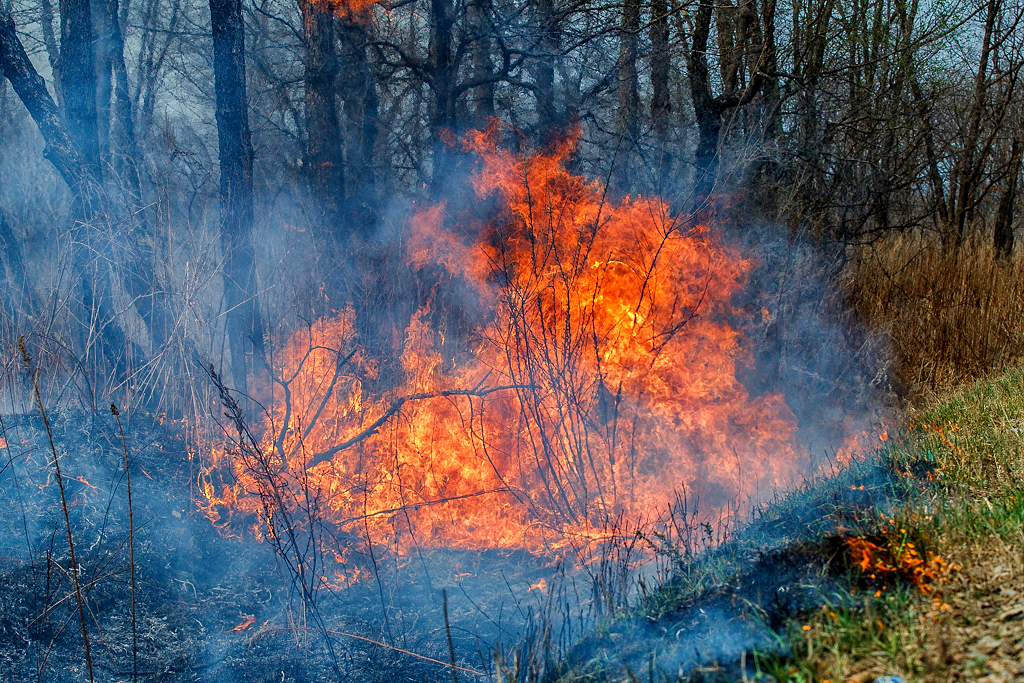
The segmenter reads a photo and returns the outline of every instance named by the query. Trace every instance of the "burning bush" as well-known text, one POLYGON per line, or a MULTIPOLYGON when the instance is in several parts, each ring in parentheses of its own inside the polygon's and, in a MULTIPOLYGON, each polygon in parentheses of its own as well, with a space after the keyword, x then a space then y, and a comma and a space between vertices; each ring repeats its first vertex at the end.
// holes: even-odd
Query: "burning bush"
POLYGON ((649 196, 610 201, 601 185, 570 173, 564 163, 575 147, 575 134, 548 150, 516 155, 500 146, 501 129, 495 125, 462 141, 480 162, 472 180, 477 199, 495 210, 485 218, 457 215, 444 204, 421 209, 411 217, 406 248, 409 267, 422 279, 433 278, 433 292, 461 290, 468 324, 449 326, 428 297, 406 326, 401 358, 403 383, 380 396, 367 389, 379 370, 372 355, 361 344, 352 307, 315 322, 286 341, 274 360, 274 402, 260 428, 259 448, 274 465, 261 474, 230 449, 214 448, 202 478, 209 517, 226 529, 235 529, 248 514, 257 534, 273 528, 260 501, 261 477, 274 477, 273 489, 291 492, 286 506, 316 504, 318 518, 331 527, 333 537, 363 544, 383 543, 400 552, 414 546, 557 549, 570 537, 601 528, 621 514, 634 518, 666 508, 678 489, 718 510, 757 498, 791 482, 807 466, 807 454, 795 440, 796 422, 781 394, 751 395, 737 377, 737 370, 752 363, 743 335, 729 322, 750 315, 731 304, 751 264, 716 238, 710 227, 673 213, 666 202, 649 196))

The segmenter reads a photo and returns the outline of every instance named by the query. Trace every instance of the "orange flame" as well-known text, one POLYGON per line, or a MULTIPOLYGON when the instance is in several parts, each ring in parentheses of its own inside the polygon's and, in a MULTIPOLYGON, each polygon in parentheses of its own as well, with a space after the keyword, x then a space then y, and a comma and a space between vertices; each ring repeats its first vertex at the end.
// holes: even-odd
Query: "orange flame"
POLYGON ((896 578, 911 582, 926 596, 936 590, 933 584, 938 580, 958 570, 957 566, 949 564, 946 560, 930 551, 923 554, 916 543, 911 540, 906 529, 883 528, 873 536, 850 536, 845 538, 848 556, 852 565, 858 566, 863 576, 876 582, 886 583, 896 578))
POLYGON ((327 13, 336 15, 344 19, 350 19, 364 17, 368 11, 379 1, 377 0, 313 0, 313 4, 321 11, 327 13))
MULTIPOLYGON (((449 223, 444 205, 420 210, 410 219, 406 261, 421 278, 437 277, 435 291, 460 282, 475 318, 462 329, 439 316, 431 299, 414 314, 405 330, 401 359, 404 385, 381 397, 367 390, 378 369, 355 333, 355 314, 350 307, 291 336, 275 359, 279 390, 261 442, 288 485, 316 503, 318 516, 354 543, 385 543, 400 552, 414 546, 549 549, 604 526, 619 515, 635 518, 665 510, 680 489, 714 510, 748 502, 794 482, 807 465, 807 454, 795 439, 796 420, 780 394, 750 395, 736 372, 753 362, 742 334, 729 323, 749 314, 731 305, 751 264, 713 236, 706 225, 690 225, 656 197, 608 201, 602 186, 570 173, 564 163, 575 147, 576 134, 547 151, 521 156, 499 147, 500 129, 494 125, 463 141, 481 160, 472 184, 480 201, 497 206, 494 217, 449 223)), ((248 523, 259 538, 268 530, 268 513, 261 507, 253 472, 230 450, 215 448, 201 478, 207 516, 229 531, 248 523)))

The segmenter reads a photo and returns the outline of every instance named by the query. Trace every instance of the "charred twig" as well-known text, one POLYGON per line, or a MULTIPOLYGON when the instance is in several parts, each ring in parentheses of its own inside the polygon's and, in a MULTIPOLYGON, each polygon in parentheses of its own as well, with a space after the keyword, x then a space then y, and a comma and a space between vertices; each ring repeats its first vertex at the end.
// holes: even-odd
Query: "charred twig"
POLYGON ((448 602, 446 589, 442 589, 443 603, 443 614, 449 650, 451 671, 453 683, 458 683, 457 669, 454 649, 448 612, 448 602))
POLYGON ((330 630, 328 633, 364 642, 386 649, 403 654, 425 661, 437 664, 447 668, 453 668, 471 674, 478 676, 485 676, 486 674, 476 670, 461 666, 455 665, 398 647, 370 638, 336 630, 330 630))
POLYGON ((110 409, 118 425, 123 447, 127 491, 129 522, 129 545, 131 592, 132 627, 133 663, 133 680, 137 681, 138 677, 137 642, 136 590, 136 584, 134 554, 134 532, 132 494, 130 479, 130 466, 124 433, 120 418, 120 414, 115 404, 111 403, 110 409))
POLYGON ((37 404, 41 414, 53 457, 56 474, 66 526, 71 565, 71 574, 75 588, 83 640, 90 683, 94 682, 93 667, 84 612, 82 593, 78 578, 78 570, 68 508, 58 456, 53 439, 52 432, 42 401, 37 377, 32 365, 32 360, 27 352, 23 337, 19 337, 18 346, 24 363, 28 371, 33 388, 37 404))
POLYGON ((344 519, 338 522, 339 527, 355 522, 364 521, 373 517, 389 515, 396 513, 416 510, 420 508, 450 503, 455 501, 487 495, 501 493, 512 493, 511 489, 503 488, 491 489, 477 492, 416 503, 410 503, 393 508, 378 510, 371 512, 365 512, 361 515, 344 519))
MULTIPOLYGON (((249 428, 242 411, 212 364, 205 370, 217 389, 226 414, 238 432, 238 447, 246 466, 257 478, 264 517, 269 527, 267 536, 280 560, 287 568, 292 577, 292 584, 298 588, 305 606, 310 609, 323 636, 335 673, 341 678, 341 672, 337 656, 316 601, 316 592, 321 579, 315 565, 311 568, 307 566, 308 552, 304 551, 298 535, 301 525, 294 520, 291 508, 285 499, 288 494, 287 482, 283 481, 281 469, 273 467, 270 457, 262 449, 259 441, 249 428)), ((315 561, 316 545, 315 530, 311 522, 309 531, 315 561)))

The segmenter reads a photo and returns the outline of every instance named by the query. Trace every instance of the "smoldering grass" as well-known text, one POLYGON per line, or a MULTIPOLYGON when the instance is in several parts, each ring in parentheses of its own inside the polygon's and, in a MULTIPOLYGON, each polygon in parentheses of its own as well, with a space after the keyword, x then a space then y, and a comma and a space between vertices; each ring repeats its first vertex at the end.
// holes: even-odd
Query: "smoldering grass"
POLYGON ((882 461, 909 484, 906 497, 889 510, 874 510, 861 518, 860 534, 886 526, 923 540, 928 552, 942 558, 940 576, 923 591, 911 583, 892 582, 880 587, 866 585, 856 570, 847 582, 855 588, 848 594, 822 595, 820 609, 790 623, 783 635, 789 647, 789 654, 758 653, 766 670, 780 682, 827 678, 843 681, 852 666, 866 671, 897 672, 930 680, 944 678, 959 669, 967 676, 971 660, 957 661, 950 653, 969 650, 972 634, 985 625, 985 616, 973 612, 981 598, 974 594, 976 577, 1000 565, 1013 566, 1019 553, 1014 549, 1024 535, 1024 439, 1020 430, 1024 416, 1024 368, 1017 368, 946 394, 940 401, 914 415, 903 436, 882 453, 882 461), (964 576, 959 572, 970 564, 971 570, 964 576))

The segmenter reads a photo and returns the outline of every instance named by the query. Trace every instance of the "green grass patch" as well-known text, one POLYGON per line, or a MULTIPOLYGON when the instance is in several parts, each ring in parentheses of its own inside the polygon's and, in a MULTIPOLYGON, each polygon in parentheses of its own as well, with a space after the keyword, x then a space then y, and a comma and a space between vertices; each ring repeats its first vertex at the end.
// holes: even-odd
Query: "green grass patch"
MULTIPOLYGON (((875 510, 858 516, 849 533, 846 561, 851 577, 849 594, 823 596, 820 610, 788 623, 782 636, 787 654, 758 654, 761 667, 781 682, 870 680, 881 674, 901 675, 907 680, 947 680, 954 669, 973 677, 1004 670, 991 663, 998 654, 993 645, 1001 642, 1006 618, 974 613, 972 603, 989 604, 975 596, 978 591, 996 590, 985 581, 1005 564, 1012 565, 1013 550, 1024 542, 1024 371, 1018 368, 948 395, 912 417, 900 437, 893 439, 881 455, 884 463, 907 482, 907 492, 890 511, 875 510), (911 545, 928 576, 921 582, 911 573, 878 571, 878 565, 899 566, 902 553, 911 545), (971 580, 977 576, 980 587, 972 588, 971 580), (875 557, 864 551, 869 543, 875 557)), ((1015 589, 1003 587, 1006 599, 1015 589)))

